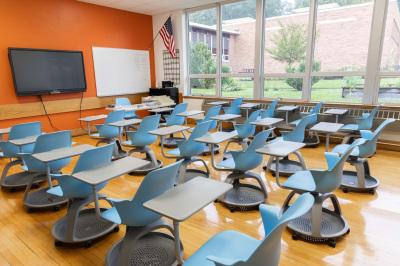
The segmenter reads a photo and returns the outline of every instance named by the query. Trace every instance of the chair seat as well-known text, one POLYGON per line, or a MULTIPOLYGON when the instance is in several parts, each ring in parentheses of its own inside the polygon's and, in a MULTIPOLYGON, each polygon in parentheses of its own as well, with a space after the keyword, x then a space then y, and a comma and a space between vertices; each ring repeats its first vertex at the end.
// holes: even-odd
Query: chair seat
POLYGON ((356 124, 346 124, 348 125, 344 125, 340 130, 349 131, 355 131, 359 130, 359 126, 356 124))
POLYGON ((175 156, 179 156, 177 157, 181 156, 179 148, 175 148, 175 149, 167 151, 167 154, 174 155, 175 156))
POLYGON ((101 217, 107 220, 117 224, 121 224, 121 218, 116 208, 114 207, 112 207, 101 213, 101 217))
POLYGON ((53 187, 49 189, 46 191, 47 193, 61 197, 64 195, 61 187, 60 186, 56 186, 54 187, 53 187))
POLYGON ((219 168, 220 167, 221 167, 229 169, 235 169, 235 163, 232 157, 230 157, 222 161, 217 164, 219 168))
POLYGON ((310 171, 297 171, 297 172, 289 177, 283 184, 284 187, 289 189, 305 191, 311 191, 309 192, 315 191, 316 187, 316 185, 313 177, 310 171))
MULTIPOLYGON (((350 145, 348 144, 341 144, 336 146, 335 146, 332 151, 333 152, 340 154, 346 153, 345 152, 350 145)), ((353 156, 358 157, 359 155, 359 148, 357 147, 355 147, 352 151, 350 155, 351 156, 353 156)))
POLYGON ((296 126, 300 123, 301 119, 299 119, 294 121, 293 121, 288 124, 295 126, 296 126))
POLYGON ((216 266, 213 262, 207 259, 208 256, 215 256, 226 259, 247 261, 249 258, 259 245, 261 241, 236 231, 225 231, 216 235, 209 240, 187 260, 185 261, 184 265, 191 266, 216 266))

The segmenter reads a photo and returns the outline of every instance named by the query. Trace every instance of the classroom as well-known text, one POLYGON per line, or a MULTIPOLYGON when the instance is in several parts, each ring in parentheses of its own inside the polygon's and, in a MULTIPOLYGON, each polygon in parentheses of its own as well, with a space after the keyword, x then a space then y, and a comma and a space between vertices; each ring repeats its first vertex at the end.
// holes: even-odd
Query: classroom
POLYGON ((0 0, 0 249, 0 265, 216 266, 367 265, 398 265, 400 230, 400 11, 400 0, 23 0, 0 0))

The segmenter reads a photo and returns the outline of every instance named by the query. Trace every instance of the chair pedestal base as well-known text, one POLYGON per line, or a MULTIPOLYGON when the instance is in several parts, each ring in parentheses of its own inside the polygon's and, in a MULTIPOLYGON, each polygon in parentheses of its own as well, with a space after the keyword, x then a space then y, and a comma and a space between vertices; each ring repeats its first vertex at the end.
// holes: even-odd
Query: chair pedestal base
MULTIPOLYGON (((315 202, 312 208, 309 212, 302 216, 289 222, 288 227, 293 233, 293 239, 295 240, 300 239, 308 242, 317 243, 326 243, 332 247, 336 247, 336 240, 342 236, 350 232, 350 230, 347 222, 342 215, 338 200, 334 194, 328 193, 329 194, 317 195, 314 194, 315 202), (330 199, 332 202, 334 210, 331 210, 321 206, 326 199, 330 199)), ((283 206, 283 211, 285 211, 289 206, 290 199, 296 194, 292 191, 286 200, 283 206)))
POLYGON ((173 229, 168 225, 160 220, 159 221, 144 227, 133 227, 127 226, 126 233, 123 239, 114 245, 109 251, 106 258, 106 265, 110 266, 119 265, 142 265, 146 266, 155 265, 161 265, 170 266, 176 263, 175 248, 174 238, 168 234, 160 232, 152 232, 155 230, 163 228, 169 230, 172 235, 173 229))
POLYGON ((182 137, 175 137, 171 136, 167 138, 164 138, 163 143, 164 147, 171 148, 176 148, 177 146, 177 140, 184 140, 184 138, 182 137))
POLYGON ((0 184, 2 189, 12 191, 25 189, 29 184, 32 179, 34 180, 33 184, 37 184, 41 183, 46 180, 46 175, 42 178, 34 178, 37 176, 42 174, 24 171, 6 176, 11 168, 12 167, 17 165, 21 165, 22 161, 20 160, 15 160, 8 163, 7 164, 2 171, 1 182, 0 184))
MULTIPOLYGON (((202 154, 200 155, 204 156, 211 155, 211 150, 209 145, 206 145, 202 154)), ((219 154, 220 149, 220 145, 216 144, 212 144, 214 145, 213 150, 214 148, 214 154, 219 154)))
POLYGON ((96 146, 98 146, 103 143, 106 144, 110 144, 114 142, 115 143, 115 147, 114 147, 112 159, 113 161, 116 160, 121 159, 127 156, 128 156, 128 152, 124 151, 119 141, 120 140, 109 139, 105 139, 99 139, 96 144, 96 146))
POLYGON ((131 175, 144 175, 152 171, 162 167, 163 165, 162 161, 156 159, 155 154, 150 148, 149 146, 146 146, 142 147, 135 147, 127 153, 130 155, 135 152, 141 153, 145 153, 146 157, 146 160, 150 162, 149 164, 143 167, 129 173, 131 175))
MULTIPOLYGON (((297 172, 297 171, 301 171, 306 169, 304 165, 301 161, 298 161, 292 160, 287 157, 283 158, 284 159, 279 160, 279 175, 282 176, 286 177, 291 175, 297 172)), ((267 165, 263 167, 264 171, 268 169, 275 177, 276 167, 276 162, 274 161, 270 161, 267 165)))
MULTIPOLYGON (((94 208, 82 209, 87 205, 93 201, 93 197, 89 197, 84 199, 74 199, 69 201, 67 214, 55 223, 52 228, 52 234, 55 239, 55 245, 57 246, 62 243, 75 244, 83 244, 86 246, 90 246, 93 240, 100 238, 114 231, 118 231, 118 225, 101 218, 97 216, 94 208)), ((102 207, 102 211, 107 210, 102 207)), ((104 199, 104 196, 100 197, 104 199)))
POLYGON ((358 159, 354 161, 349 162, 356 167, 356 171, 343 171, 342 182, 340 188, 346 193, 350 191, 366 193, 374 194, 376 189, 379 185, 379 181, 375 178, 370 175, 370 171, 368 161, 365 159, 358 159))
POLYGON ((320 140, 318 134, 316 133, 311 135, 309 131, 309 134, 305 137, 303 142, 306 144, 306 147, 315 148, 313 147, 318 147, 319 143, 320 145, 320 140))
MULTIPOLYGON (((190 159, 184 159, 178 172, 178 179, 176 183, 181 184, 186 182, 196 177, 200 176, 205 178, 209 178, 210 177, 210 173, 209 169, 207 165, 203 160, 199 158, 194 157, 190 159), (206 171, 198 169, 188 169, 189 164, 191 164, 195 162, 199 162, 203 164, 206 170, 206 171)), ((176 160, 178 161, 181 159, 179 158, 176 160)))
POLYGON ((227 177, 225 182, 233 185, 233 188, 218 200, 224 204, 232 211, 237 210, 244 211, 253 209, 257 208, 260 204, 264 203, 267 196, 267 192, 264 184, 259 176, 251 172, 244 173, 232 173, 227 177), (239 182, 240 180, 245 178, 251 178, 256 180, 259 184, 259 186, 239 182))
POLYGON ((55 211, 59 210, 61 206, 65 205, 68 201, 68 199, 64 197, 61 197, 47 193, 48 187, 44 188, 42 188, 37 190, 31 191, 26 190, 24 197, 24 206, 28 212, 34 210, 47 209, 51 209, 51 208, 55 211))

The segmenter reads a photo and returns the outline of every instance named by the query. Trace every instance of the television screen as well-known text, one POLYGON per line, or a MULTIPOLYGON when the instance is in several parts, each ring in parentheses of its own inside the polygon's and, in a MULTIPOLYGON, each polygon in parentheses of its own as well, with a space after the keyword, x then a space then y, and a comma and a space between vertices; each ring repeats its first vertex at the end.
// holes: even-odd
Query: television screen
POLYGON ((11 66, 15 88, 17 95, 35 95, 86 91, 86 82, 84 69, 83 56, 81 51, 69 51, 47 50, 16 48, 9 48, 9 58, 11 66))

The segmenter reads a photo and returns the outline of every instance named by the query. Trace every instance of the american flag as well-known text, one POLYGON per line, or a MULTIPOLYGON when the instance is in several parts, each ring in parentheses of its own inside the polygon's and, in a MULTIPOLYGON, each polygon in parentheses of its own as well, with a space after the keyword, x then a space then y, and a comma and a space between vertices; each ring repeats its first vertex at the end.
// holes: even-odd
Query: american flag
POLYGON ((171 17, 168 17, 168 18, 159 32, 167 49, 173 58, 176 58, 175 44, 172 27, 171 17))

